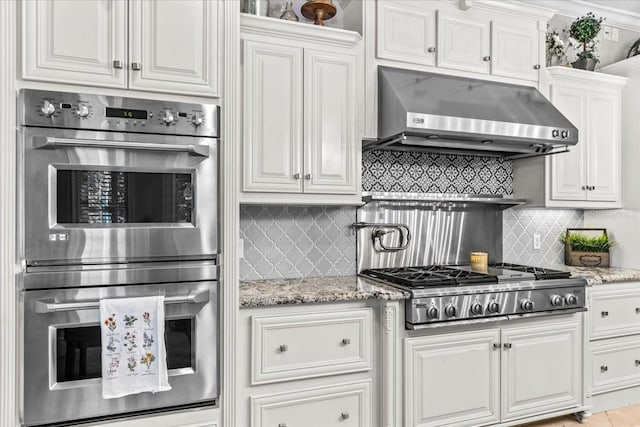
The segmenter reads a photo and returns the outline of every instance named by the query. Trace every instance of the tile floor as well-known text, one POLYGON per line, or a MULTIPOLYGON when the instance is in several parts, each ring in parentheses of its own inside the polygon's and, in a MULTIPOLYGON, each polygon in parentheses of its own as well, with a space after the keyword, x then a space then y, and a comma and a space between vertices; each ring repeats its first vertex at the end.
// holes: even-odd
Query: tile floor
POLYGON ((576 426, 599 427, 640 427, 640 405, 630 406, 595 414, 585 420, 583 424, 578 423, 572 416, 566 416, 523 425, 522 427, 563 427, 576 426))

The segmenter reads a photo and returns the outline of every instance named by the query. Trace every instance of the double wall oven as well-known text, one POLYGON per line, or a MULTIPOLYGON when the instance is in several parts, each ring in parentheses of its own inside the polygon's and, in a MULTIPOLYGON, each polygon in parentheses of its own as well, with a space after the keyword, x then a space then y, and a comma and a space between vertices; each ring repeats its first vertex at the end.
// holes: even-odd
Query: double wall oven
POLYGON ((19 97, 19 252, 22 264, 20 286, 22 353, 21 396, 21 418, 25 425, 53 424, 187 406, 214 404, 218 397, 217 339, 218 243, 218 133, 219 111, 217 106, 33 90, 22 90, 19 97), (153 295, 165 295, 167 363, 172 390, 154 394, 146 393, 115 399, 102 399, 99 301, 103 298, 123 298, 153 295))

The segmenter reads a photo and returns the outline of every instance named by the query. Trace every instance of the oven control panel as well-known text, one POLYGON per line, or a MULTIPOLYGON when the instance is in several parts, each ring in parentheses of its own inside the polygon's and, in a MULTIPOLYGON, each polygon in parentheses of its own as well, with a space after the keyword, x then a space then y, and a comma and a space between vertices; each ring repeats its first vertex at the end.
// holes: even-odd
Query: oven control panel
POLYGON ((61 92, 25 89, 20 91, 20 108, 19 125, 30 126, 111 131, 214 137, 219 137, 219 106, 211 104, 195 104, 165 101, 61 92))

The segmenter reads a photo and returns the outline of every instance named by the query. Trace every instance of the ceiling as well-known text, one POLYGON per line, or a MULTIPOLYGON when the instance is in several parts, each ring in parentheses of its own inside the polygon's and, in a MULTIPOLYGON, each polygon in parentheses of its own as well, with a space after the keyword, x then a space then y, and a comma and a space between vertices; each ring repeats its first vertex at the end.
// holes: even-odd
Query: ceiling
POLYGON ((606 24, 626 29, 640 32, 640 1, 636 0, 519 0, 529 3, 552 9, 557 10, 559 14, 574 17, 583 15, 590 11, 595 13, 598 16, 603 16, 607 18, 606 24))

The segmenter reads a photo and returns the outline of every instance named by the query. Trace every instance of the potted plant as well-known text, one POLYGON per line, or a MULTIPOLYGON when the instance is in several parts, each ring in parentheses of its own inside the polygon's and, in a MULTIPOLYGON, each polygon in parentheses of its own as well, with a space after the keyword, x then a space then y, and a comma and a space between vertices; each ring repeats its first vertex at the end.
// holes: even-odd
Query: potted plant
POLYGON ((606 229, 567 229, 566 234, 561 237, 561 241, 565 244, 565 264, 573 266, 602 267, 606 267, 610 266, 609 250, 615 243, 609 239, 607 234, 606 229), (588 236, 585 232, 595 232, 595 235, 588 236))
POLYGON ((569 36, 573 46, 579 49, 576 61, 572 63, 572 67, 593 71, 598 60, 595 53, 595 49, 597 42, 596 37, 600 31, 603 18, 597 18, 591 11, 587 15, 577 18, 571 25, 569 32, 569 36))

